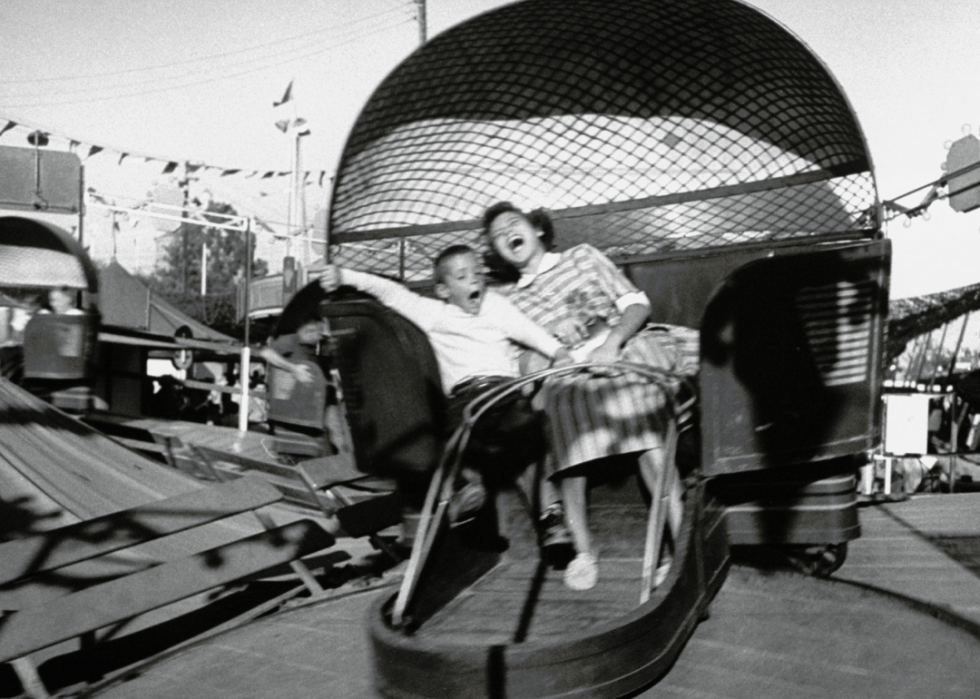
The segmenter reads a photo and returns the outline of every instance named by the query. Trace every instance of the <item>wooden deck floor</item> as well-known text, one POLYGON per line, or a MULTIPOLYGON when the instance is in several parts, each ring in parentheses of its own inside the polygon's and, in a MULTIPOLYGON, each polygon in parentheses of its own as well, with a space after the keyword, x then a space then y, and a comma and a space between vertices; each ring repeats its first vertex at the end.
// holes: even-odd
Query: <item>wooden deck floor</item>
POLYGON ((527 641, 554 639, 585 631, 599 624, 629 613, 639 605, 641 558, 601 559, 599 584, 591 590, 578 592, 570 590, 564 585, 562 571, 538 566, 531 560, 508 561, 501 564, 471 589, 459 597, 425 624, 416 634, 416 638, 437 637, 442 642, 465 644, 510 644, 522 638, 527 641))
MULTIPOLYGON (((924 697, 975 697, 980 680, 980 619, 972 627, 956 628, 897 599, 876 593, 870 586, 942 606, 967 618, 980 599, 980 551, 974 544, 980 537, 980 494, 930 496, 861 509, 863 537, 851 543, 848 560, 830 582, 787 572, 769 572, 736 566, 713 603, 711 618, 699 625, 674 667, 662 681, 636 694, 633 699, 700 697, 716 699, 782 699, 786 697, 812 697, 822 699, 920 699, 924 697)), ((376 699, 365 624, 368 608, 379 595, 393 595, 392 589, 293 610, 228 633, 163 660, 98 695, 113 698, 170 699, 174 696, 206 696, 216 699, 250 696, 322 696, 376 699)))
POLYGON ((939 605, 976 624, 980 624, 980 493, 918 495, 902 502, 873 505, 860 509, 862 536, 851 543, 847 563, 833 576, 839 579, 868 585, 939 605))
POLYGON ((647 512, 634 481, 627 479, 616 489, 603 486, 596 490, 589 509, 589 522, 599 553, 599 579, 595 588, 587 591, 572 591, 563 584, 564 569, 540 562, 536 536, 526 512, 514 493, 501 493, 497 505, 504 514, 503 533, 511 543, 501 563, 468 590, 423 624, 415 635, 421 639, 429 635, 459 643, 486 645, 545 640, 582 632, 632 611, 640 604, 640 585, 647 512))

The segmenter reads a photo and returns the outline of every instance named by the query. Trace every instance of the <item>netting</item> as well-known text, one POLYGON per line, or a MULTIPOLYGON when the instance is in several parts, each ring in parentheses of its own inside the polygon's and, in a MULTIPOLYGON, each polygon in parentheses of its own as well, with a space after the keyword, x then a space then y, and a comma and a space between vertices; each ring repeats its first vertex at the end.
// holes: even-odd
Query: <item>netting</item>
POLYGON ((430 257, 450 243, 479 243, 479 219, 485 207, 505 199, 525 208, 544 207, 553 213, 560 249, 587 240, 615 258, 809 236, 875 235, 877 195, 866 146, 852 110, 828 71, 799 40, 761 13, 735 0, 528 0, 479 16, 437 37, 406 59, 379 87, 361 113, 345 147, 334 190, 330 222, 332 259, 339 263, 410 280, 428 278, 430 257))

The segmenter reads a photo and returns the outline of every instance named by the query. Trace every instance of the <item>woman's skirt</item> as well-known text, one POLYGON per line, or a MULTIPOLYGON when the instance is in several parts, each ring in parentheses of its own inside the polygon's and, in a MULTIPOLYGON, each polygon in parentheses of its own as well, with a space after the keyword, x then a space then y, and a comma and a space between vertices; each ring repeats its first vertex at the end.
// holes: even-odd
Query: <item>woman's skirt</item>
MULTIPOLYGON (((602 376, 587 372, 546 380, 538 399, 542 401, 554 460, 553 467, 557 472, 605 457, 645 451, 663 446, 667 427, 673 418, 670 393, 677 389, 678 382, 655 382, 636 373, 617 371, 614 375, 602 376)), ((684 376, 696 374, 698 364, 697 332, 687 328, 656 326, 641 330, 627 342, 620 354, 620 360, 661 369, 684 376)))

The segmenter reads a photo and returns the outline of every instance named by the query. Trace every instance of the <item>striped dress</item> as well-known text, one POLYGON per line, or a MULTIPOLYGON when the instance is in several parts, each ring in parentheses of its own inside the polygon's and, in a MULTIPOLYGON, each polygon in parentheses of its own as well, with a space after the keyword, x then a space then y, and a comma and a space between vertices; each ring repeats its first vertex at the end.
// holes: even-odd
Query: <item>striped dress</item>
MULTIPOLYGON (((582 373, 546 380, 541 396, 555 459, 555 467, 558 471, 613 455, 645 451, 661 446, 669 417, 666 396, 661 388, 636 374, 624 373, 608 377, 582 373)), ((606 256, 590 245, 583 244, 562 252, 557 260, 549 255, 542 269, 532 280, 524 276, 509 295, 515 305, 534 321, 556 334, 566 345, 573 346, 588 338, 587 327, 615 326, 622 316, 616 301, 640 293, 606 256)), ((645 327, 629 339, 621 351, 620 359, 689 375, 697 371, 697 337, 695 331, 684 328, 645 327)))

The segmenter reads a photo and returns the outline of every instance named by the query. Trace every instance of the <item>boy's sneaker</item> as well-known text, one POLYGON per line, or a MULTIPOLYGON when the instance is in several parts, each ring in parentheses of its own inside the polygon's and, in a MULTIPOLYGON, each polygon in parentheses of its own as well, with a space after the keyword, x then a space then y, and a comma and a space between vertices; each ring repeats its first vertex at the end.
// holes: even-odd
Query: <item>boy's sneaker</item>
POLYGON ((466 523, 474 519, 478 511, 484 507, 487 496, 485 487, 479 482, 474 481, 465 484, 452 495, 448 507, 448 514, 450 522, 454 526, 466 523))
POLYGON ((539 520, 539 531, 542 548, 570 545, 573 541, 565 523, 563 510, 560 504, 553 504, 542 514, 539 520))

